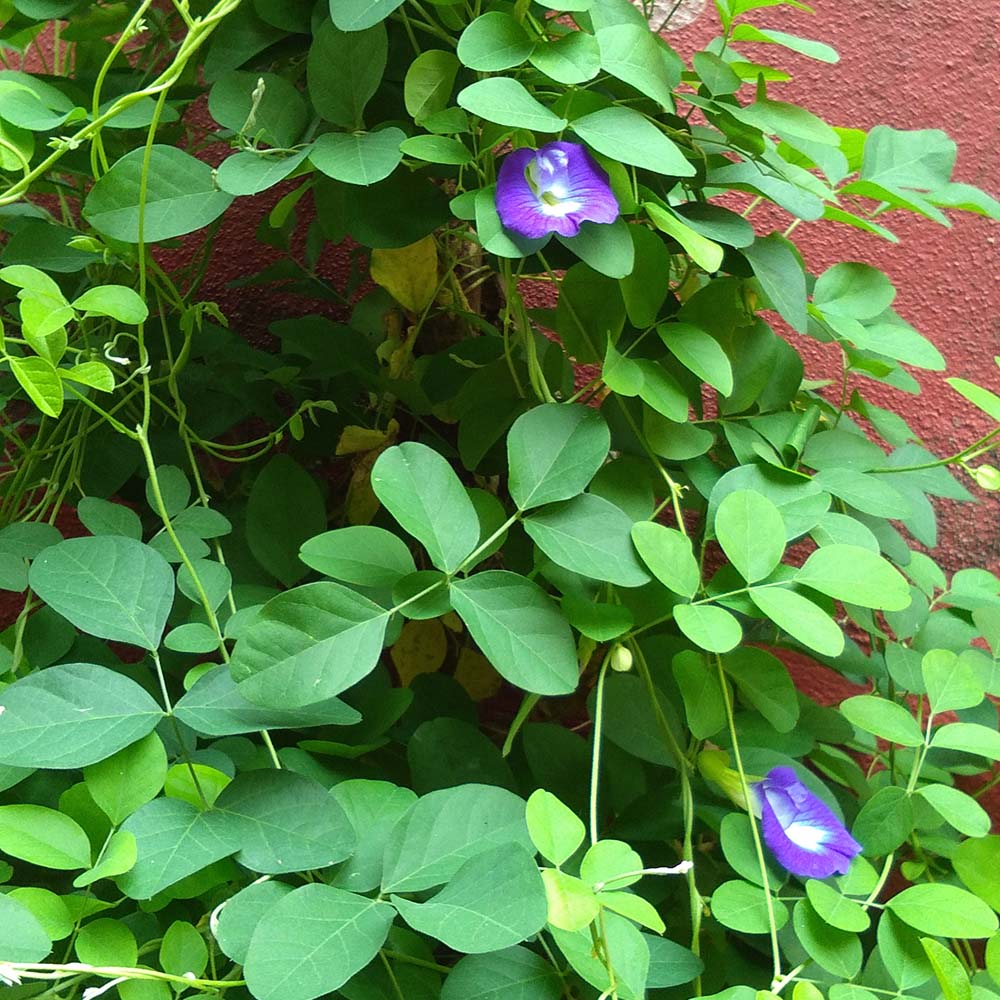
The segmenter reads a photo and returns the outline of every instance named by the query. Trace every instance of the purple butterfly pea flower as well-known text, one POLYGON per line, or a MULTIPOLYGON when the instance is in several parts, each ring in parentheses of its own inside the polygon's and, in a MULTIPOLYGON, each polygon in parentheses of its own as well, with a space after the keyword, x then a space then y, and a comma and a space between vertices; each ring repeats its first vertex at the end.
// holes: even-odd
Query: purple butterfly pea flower
POLYGON ((567 237, 577 236, 581 222, 613 223, 620 214, 619 204, 611 189, 608 176, 583 145, 555 140, 536 150, 525 148, 515 150, 505 158, 498 175, 496 193, 496 207, 504 228, 529 238, 542 238, 554 232, 567 237))
POLYGON ((862 852, 862 845, 857 843, 830 809, 798 779, 791 767, 775 767, 753 789, 760 806, 764 840, 780 864, 792 874, 802 877, 824 879, 835 873, 847 874, 853 857, 862 852))

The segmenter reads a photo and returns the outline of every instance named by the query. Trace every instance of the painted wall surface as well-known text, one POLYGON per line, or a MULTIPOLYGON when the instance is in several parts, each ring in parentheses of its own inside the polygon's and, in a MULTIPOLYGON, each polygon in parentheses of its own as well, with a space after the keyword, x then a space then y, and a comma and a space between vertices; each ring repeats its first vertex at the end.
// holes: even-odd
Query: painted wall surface
MULTIPOLYGON (((815 17, 794 9, 768 8, 755 13, 756 24, 827 41, 841 51, 840 65, 828 66, 768 45, 740 46, 763 63, 772 60, 794 72, 793 82, 772 86, 771 94, 804 104, 835 125, 867 128, 882 123, 905 129, 944 128, 961 147, 955 178, 1000 193, 1000 105, 999 0, 974 5, 928 0, 814 0, 815 17)), ((937 344, 949 363, 949 373, 1000 389, 1000 371, 992 360, 1000 351, 1000 227, 987 219, 955 213, 955 227, 948 230, 926 220, 897 214, 889 224, 902 240, 897 246, 851 228, 821 222, 799 226, 794 236, 815 274, 839 260, 860 260, 885 269, 899 289, 896 307, 907 320, 937 344)), ((262 290, 228 290, 226 284, 271 260, 271 251, 254 247, 253 228, 274 201, 273 194, 235 204, 218 244, 217 259, 205 294, 219 300, 237 328, 254 337, 272 320, 307 312, 312 306, 262 290)), ((942 456, 954 453, 990 429, 989 421, 953 392, 939 373, 922 373, 923 395, 914 398, 864 379, 857 384, 873 402, 898 408, 931 450, 942 456)), ((979 506, 941 504, 940 559, 950 569, 973 564, 1000 571, 1000 498, 974 489, 979 506)), ((665 37, 687 58, 718 34, 718 23, 710 0, 703 16, 665 37)), ((799 337, 810 377, 829 377, 840 370, 836 353, 799 337)), ((759 232, 786 228, 789 218, 761 207, 752 216, 759 232)), ((341 248, 326 253, 323 267, 334 275, 346 267, 347 252, 341 248)))

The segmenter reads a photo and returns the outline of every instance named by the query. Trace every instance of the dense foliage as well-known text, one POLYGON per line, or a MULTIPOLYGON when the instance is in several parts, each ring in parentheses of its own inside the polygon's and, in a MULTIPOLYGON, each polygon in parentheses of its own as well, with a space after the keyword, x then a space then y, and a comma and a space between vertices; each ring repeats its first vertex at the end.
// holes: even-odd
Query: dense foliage
MULTIPOLYGON (((1000 427, 955 456, 932 456, 901 417, 869 398, 880 383, 918 394, 914 370, 943 371, 942 354, 893 309, 894 285, 876 268, 846 261, 814 276, 789 238, 800 223, 854 226, 859 240, 889 239, 895 210, 944 224, 953 209, 1000 218, 996 200, 951 178, 956 149, 944 132, 836 127, 771 93, 789 74, 753 59, 789 50, 834 65, 830 46, 765 27, 774 0, 716 0, 721 35, 687 65, 628 0, 218 0, 115 2, 0 0, 0 225, 2 229, 0 588, 23 595, 24 609, 0 639, 0 996, 164 1000, 181 993, 263 1000, 571 1000, 794 995, 794 1000, 1000 997, 1000 844, 978 799, 1000 754, 1000 579, 974 566, 948 576, 927 553, 936 543, 935 496, 970 501, 969 478, 996 490, 1000 475, 982 459, 1000 439, 1000 427), (257 229, 278 262, 240 280, 313 300, 313 316, 275 319, 266 348, 251 346, 200 291, 213 254, 243 255, 218 235, 228 211, 277 186, 257 229), (865 691, 830 709, 797 692, 778 652, 800 650, 865 691), (552 148, 584 163, 590 210, 544 175, 552 148), (843 363, 823 382, 805 380, 797 338, 827 343, 843 363), (351 270, 340 286, 320 264, 325 247, 351 239, 351 270), (505 182, 535 214, 504 213, 505 182), (544 221, 581 210, 585 221, 548 233, 544 221)), ((954 378, 953 388, 1000 425, 1000 396, 954 378)))

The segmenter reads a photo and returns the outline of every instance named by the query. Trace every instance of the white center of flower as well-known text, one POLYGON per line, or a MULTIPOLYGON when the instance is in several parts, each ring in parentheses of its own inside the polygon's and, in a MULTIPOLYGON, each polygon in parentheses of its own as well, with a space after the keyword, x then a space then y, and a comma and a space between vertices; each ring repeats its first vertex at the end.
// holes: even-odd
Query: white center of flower
POLYGON ((563 150, 552 150, 548 155, 538 156, 527 165, 526 177, 539 202, 539 207, 543 214, 552 217, 564 217, 583 208, 583 202, 572 196, 565 174, 568 163, 568 157, 563 150))
POLYGON ((794 822, 785 829, 786 836, 800 848, 815 853, 820 851, 827 837, 827 831, 804 823, 794 822))

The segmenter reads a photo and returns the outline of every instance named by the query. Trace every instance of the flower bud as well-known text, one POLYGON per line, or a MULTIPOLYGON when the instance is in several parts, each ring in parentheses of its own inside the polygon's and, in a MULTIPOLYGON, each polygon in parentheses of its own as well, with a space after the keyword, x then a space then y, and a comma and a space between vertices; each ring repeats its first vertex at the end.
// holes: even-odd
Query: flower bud
POLYGON ((983 489, 990 491, 1000 491, 1000 470, 993 466, 984 464, 973 470, 972 475, 978 485, 983 489))
POLYGON ((626 647, 619 644, 613 650, 611 654, 610 664, 612 669, 618 672, 628 672, 632 669, 633 663, 633 656, 630 650, 626 647))

